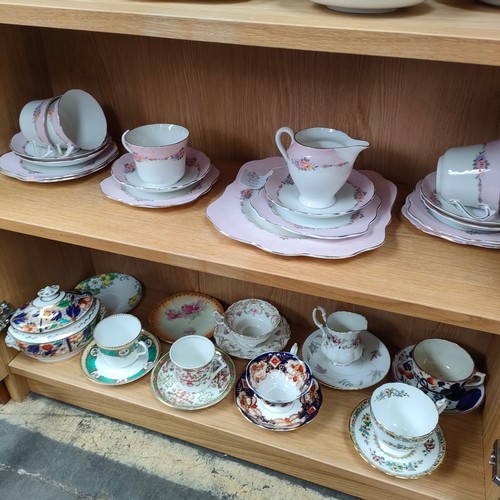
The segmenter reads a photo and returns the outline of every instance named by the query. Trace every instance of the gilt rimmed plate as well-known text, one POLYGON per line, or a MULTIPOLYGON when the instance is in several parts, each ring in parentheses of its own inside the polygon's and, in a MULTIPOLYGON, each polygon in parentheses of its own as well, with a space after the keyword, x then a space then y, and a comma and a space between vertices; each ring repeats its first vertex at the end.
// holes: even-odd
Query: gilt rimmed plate
POLYGON ((0 157, 0 172, 7 176, 12 177, 25 182, 34 182, 47 183, 71 180, 85 176, 104 168, 118 155, 118 149, 115 143, 111 142, 102 152, 93 158, 77 165, 56 167, 37 165, 21 158, 13 152, 6 153, 0 157))
POLYGON ((263 222, 250 204, 250 199, 259 193, 259 188, 252 189, 245 180, 249 177, 261 178, 275 168, 283 166, 283 157, 272 157, 261 160, 256 160, 246 163, 241 167, 235 180, 227 187, 222 195, 208 206, 206 212, 207 216, 219 232, 233 239, 256 247, 274 254, 286 256, 299 256, 332 259, 350 258, 360 253, 375 249, 382 245, 385 239, 385 229, 391 219, 391 211, 397 192, 396 186, 374 171, 361 171, 374 183, 376 192, 383 201, 376 218, 368 231, 359 237, 330 240, 311 238, 291 233, 287 230, 263 222))
POLYGON ((422 181, 418 182, 414 191, 408 195, 402 208, 401 212, 406 219, 416 227, 426 233, 435 236, 460 244, 496 249, 500 248, 500 233, 496 232, 489 233, 482 231, 465 230, 454 227, 439 220, 431 213, 429 209, 424 203, 420 195, 420 185, 422 181))
POLYGON ((315 378, 325 385, 336 389, 349 390, 358 390, 370 387, 381 381, 388 373, 391 363, 390 355, 385 345, 374 335, 367 331, 360 332, 360 339, 363 344, 362 356, 354 362, 345 366, 335 365, 326 358, 321 349, 323 335, 320 330, 316 330, 305 341, 302 348, 302 355, 304 360, 309 366, 315 378))
POLYGON ((321 407, 323 399, 320 387, 317 381, 313 377, 311 386, 306 394, 299 398, 288 408, 286 412, 278 413, 269 410, 250 388, 247 383, 244 374, 239 380, 236 386, 235 393, 235 400, 238 408, 243 416, 252 423, 264 429, 274 431, 293 431, 311 422, 317 415, 321 407))
POLYGON ((171 192, 184 189, 202 180, 208 174, 210 167, 210 159, 202 152, 189 147, 186 148, 186 173, 181 179, 172 185, 168 186, 161 186, 144 183, 138 176, 134 160, 133 155, 129 153, 125 154, 115 161, 111 168, 111 172, 114 178, 121 184, 127 187, 142 191, 156 193, 171 192))
POLYGON ((164 299, 154 307, 149 316, 149 323, 154 333, 162 340, 169 342, 174 342, 180 338, 189 335, 200 335, 206 337, 210 337, 214 334, 215 322, 212 316, 215 310, 223 315, 224 309, 221 303, 211 296, 194 292, 182 292, 170 296, 164 299))
POLYGON ((335 204, 329 207, 323 208, 313 208, 307 207, 299 201, 299 192, 292 179, 289 173, 288 166, 275 169, 265 182, 264 189, 266 195, 274 204, 286 211, 296 214, 311 218, 329 218, 349 214, 357 211, 364 207, 371 200, 375 193, 375 188, 373 182, 365 175, 359 171, 353 170, 347 181, 341 188, 335 196, 336 200, 335 204))
POLYGON ((216 350, 216 351, 224 360, 226 365, 214 378, 211 383, 206 389, 196 392, 188 392, 179 384, 170 357, 169 352, 165 354, 156 365, 151 374, 150 382, 153 393, 158 400, 167 405, 182 410, 196 410, 206 408, 214 405, 221 401, 231 392, 236 376, 234 363, 226 353, 216 350))
POLYGON ((312 218, 293 212, 287 211, 271 202, 262 190, 260 193, 250 199, 250 203, 257 213, 265 220, 271 224, 288 230, 293 233, 313 238, 326 239, 333 239, 348 238, 358 236, 368 231, 371 224, 376 218, 378 210, 381 204, 381 200, 378 195, 374 195, 370 202, 361 209, 347 214, 335 217, 323 218, 312 218))
POLYGON ((130 383, 142 377, 151 371, 160 357, 160 344, 157 338, 152 334, 146 330, 142 330, 140 340, 144 342, 148 347, 148 352, 140 355, 136 361, 127 367, 118 369, 109 367, 99 354, 99 349, 93 340, 85 349, 81 358, 81 367, 83 372, 90 380, 103 385, 122 385, 130 383))
POLYGON ((352 14, 380 14, 389 13, 399 9, 413 6, 421 3, 425 0, 342 0, 311 0, 314 2, 325 6, 332 10, 352 14))
POLYGON ((87 291, 99 298, 101 302, 105 307, 107 315, 122 313, 127 313, 137 306, 142 296, 142 286, 138 280, 132 276, 121 273, 109 272, 111 273, 100 274, 93 276, 82 281, 75 286, 75 289, 87 291))
POLYGON ((411 452, 409 456, 402 458, 397 458, 386 454, 379 446, 374 432, 369 409, 369 399, 360 403, 351 414, 349 425, 350 436, 357 451, 370 465, 388 475, 404 479, 413 479, 430 474, 441 464, 445 455, 446 445, 444 436, 439 424, 426 442, 411 452))
POLYGON ((75 165, 80 164, 95 157, 101 153, 104 148, 108 146, 111 141, 111 137, 107 135, 101 146, 93 150, 86 150, 80 149, 65 157, 58 156, 55 152, 43 158, 36 154, 32 141, 28 141, 21 131, 12 137, 10 144, 10 149, 18 156, 31 162, 29 163, 45 166, 50 166, 57 167, 75 165))
POLYGON ((220 174, 218 169, 211 165, 209 172, 202 180, 189 187, 176 191, 159 193, 142 191, 119 184, 113 176, 108 177, 100 183, 101 190, 105 196, 115 201, 131 206, 146 208, 165 208, 182 205, 193 202, 210 190, 218 178, 220 174))

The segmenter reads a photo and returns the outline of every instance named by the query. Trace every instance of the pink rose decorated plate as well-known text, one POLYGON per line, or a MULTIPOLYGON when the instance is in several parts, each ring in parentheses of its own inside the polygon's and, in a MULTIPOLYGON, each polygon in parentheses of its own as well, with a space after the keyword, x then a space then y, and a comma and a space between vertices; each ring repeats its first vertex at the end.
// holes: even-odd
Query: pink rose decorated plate
POLYGON ((156 305, 149 315, 149 322, 153 331, 161 340, 172 343, 184 336, 193 334, 209 337, 213 335, 215 324, 213 317, 213 312, 217 311, 222 314, 224 310, 223 306, 214 298, 204 294, 193 292, 184 292, 175 294, 166 298, 156 305))

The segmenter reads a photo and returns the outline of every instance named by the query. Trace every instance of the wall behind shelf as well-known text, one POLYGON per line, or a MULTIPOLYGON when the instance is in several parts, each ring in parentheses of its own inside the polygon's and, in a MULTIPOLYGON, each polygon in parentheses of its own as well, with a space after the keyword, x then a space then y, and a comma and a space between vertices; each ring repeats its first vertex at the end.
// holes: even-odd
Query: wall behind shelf
MULTIPOLYGON (((104 106, 113 137, 117 140, 124 130, 149 122, 180 122, 191 129, 191 145, 207 152, 212 157, 245 161, 279 154, 274 142, 274 133, 281 125, 289 125, 296 129, 321 125, 340 129, 355 137, 368 140, 373 146, 359 156, 355 167, 377 170, 397 182, 412 184, 434 169, 439 156, 449 147, 491 140, 500 136, 498 113, 500 106, 500 68, 461 64, 273 49, 96 33, 43 29, 42 34, 49 71, 55 94, 73 87, 81 87, 92 93, 104 106)), ((34 93, 33 98, 47 96, 34 93)))

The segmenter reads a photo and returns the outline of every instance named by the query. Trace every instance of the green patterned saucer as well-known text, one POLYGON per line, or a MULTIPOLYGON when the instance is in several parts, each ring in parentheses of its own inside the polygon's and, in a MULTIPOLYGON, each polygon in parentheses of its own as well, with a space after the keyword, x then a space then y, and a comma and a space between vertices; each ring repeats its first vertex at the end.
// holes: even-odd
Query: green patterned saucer
POLYGON ((149 352, 139 356, 137 360, 129 366, 125 368, 117 369, 107 366, 99 355, 99 350, 94 340, 87 346, 82 355, 81 362, 81 367, 85 375, 91 380, 97 383, 105 385, 123 385, 134 381, 142 377, 151 371, 158 360, 160 355, 160 345, 158 339, 152 334, 142 329, 140 340, 146 343, 149 352))

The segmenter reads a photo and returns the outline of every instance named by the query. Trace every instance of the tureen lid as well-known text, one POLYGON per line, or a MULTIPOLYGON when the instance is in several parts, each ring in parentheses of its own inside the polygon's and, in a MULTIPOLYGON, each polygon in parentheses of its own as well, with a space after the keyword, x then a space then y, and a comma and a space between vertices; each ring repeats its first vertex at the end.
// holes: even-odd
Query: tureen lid
POLYGON ((15 311, 10 320, 10 324, 14 329, 29 333, 43 333, 63 328, 80 321, 89 310, 94 302, 94 297, 91 293, 74 290, 68 291, 60 291, 58 285, 50 285, 40 290, 34 300, 24 305, 15 311))

